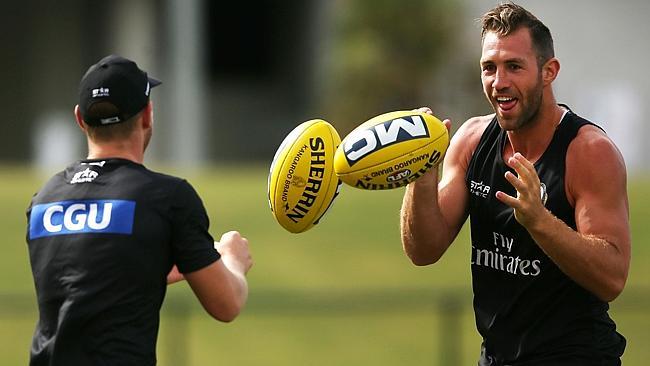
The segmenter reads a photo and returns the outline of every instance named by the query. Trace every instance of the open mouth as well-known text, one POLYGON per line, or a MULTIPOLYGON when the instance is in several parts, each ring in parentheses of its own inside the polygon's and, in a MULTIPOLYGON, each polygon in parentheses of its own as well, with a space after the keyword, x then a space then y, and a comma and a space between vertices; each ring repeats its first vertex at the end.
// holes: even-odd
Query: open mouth
POLYGON ((495 97, 497 104, 502 111, 508 111, 512 109, 516 104, 518 100, 517 98, 504 96, 495 97))

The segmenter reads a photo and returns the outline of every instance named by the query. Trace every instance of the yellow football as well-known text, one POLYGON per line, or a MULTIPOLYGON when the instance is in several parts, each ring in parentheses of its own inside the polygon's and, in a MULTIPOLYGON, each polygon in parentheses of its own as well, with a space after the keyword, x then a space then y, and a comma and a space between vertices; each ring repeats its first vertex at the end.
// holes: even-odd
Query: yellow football
POLYGON ((449 144, 449 135, 447 129, 440 120, 429 114, 412 111, 396 111, 377 116, 363 123, 348 134, 343 140, 336 151, 334 159, 334 167, 337 175, 344 183, 360 189, 375 190, 392 189, 405 186, 441 162, 449 144))
POLYGON ((298 233, 308 230, 319 222, 336 197, 341 183, 334 171, 333 162, 335 152, 341 141, 339 134, 327 121, 315 119, 300 124, 288 134, 277 150, 270 167, 268 179, 268 197, 271 210, 277 222, 289 232, 298 233))

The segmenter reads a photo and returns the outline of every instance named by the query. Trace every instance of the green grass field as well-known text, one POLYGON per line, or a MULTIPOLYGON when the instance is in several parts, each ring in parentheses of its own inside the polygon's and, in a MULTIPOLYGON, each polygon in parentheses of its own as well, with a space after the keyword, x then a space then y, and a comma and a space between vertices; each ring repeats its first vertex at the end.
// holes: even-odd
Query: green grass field
MULTIPOLYGON (((471 303, 468 236, 465 230, 439 263, 428 267, 413 267, 402 252, 399 236, 399 211, 403 190, 370 193, 343 186, 341 194, 319 226, 303 234, 289 234, 274 222, 266 202, 266 166, 219 166, 209 170, 185 174, 171 169, 167 172, 185 175, 200 193, 211 217, 211 231, 217 240, 223 231, 238 229, 249 239, 255 262, 250 274, 250 301, 243 314, 232 324, 217 323, 203 312, 185 283, 170 286, 163 312, 158 349, 159 365, 182 365, 434 365, 475 364, 480 341, 474 327, 471 303)), ((1 260, 3 274, 0 278, 0 353, 3 365, 26 365, 32 331, 37 318, 25 240, 25 209, 31 196, 39 187, 42 177, 25 168, 1 167, 0 174, 2 211, 0 225, 5 238, 1 260)), ((633 239, 633 259, 626 291, 612 304, 612 314, 628 341, 624 365, 645 365, 650 357, 650 250, 647 245, 650 231, 645 225, 650 215, 650 180, 638 178, 629 183, 633 239)))

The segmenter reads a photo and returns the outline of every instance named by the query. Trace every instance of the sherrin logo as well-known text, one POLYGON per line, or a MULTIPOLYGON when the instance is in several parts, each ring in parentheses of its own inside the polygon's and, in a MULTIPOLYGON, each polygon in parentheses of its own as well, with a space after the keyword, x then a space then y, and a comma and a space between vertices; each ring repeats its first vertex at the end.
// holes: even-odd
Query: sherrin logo
POLYGON ((365 156, 371 153, 396 143, 421 138, 425 138, 429 137, 429 132, 426 125, 421 116, 417 115, 406 116, 390 120, 370 127, 366 129, 354 131, 346 137, 346 141, 343 147, 344 152, 349 165, 351 166, 365 156))
POLYGON ((296 176, 292 180, 292 184, 297 187, 304 188, 298 201, 294 207, 290 207, 287 203, 285 207, 285 214, 286 218, 296 223, 303 219, 309 212, 316 200, 322 185, 322 181, 325 173, 325 165, 326 161, 325 154, 325 143, 321 137, 309 138, 310 159, 309 174, 306 181, 300 177, 300 185, 294 185, 296 176))
POLYGON ((29 239, 58 235, 86 233, 101 233, 132 234, 135 209, 135 201, 117 200, 79 200, 77 201, 65 201, 34 205, 31 210, 29 225, 29 239))

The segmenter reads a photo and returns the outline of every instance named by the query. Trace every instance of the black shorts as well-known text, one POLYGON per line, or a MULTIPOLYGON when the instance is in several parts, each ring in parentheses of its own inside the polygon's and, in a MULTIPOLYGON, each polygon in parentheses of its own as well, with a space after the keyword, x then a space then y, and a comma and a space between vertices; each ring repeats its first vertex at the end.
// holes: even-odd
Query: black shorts
POLYGON ((545 356, 518 361, 503 360, 489 354, 483 345, 481 347, 481 355, 478 362, 478 366, 621 366, 621 361, 619 357, 612 357, 604 356, 600 357, 593 354, 578 354, 573 352, 565 354, 557 354, 545 356))

